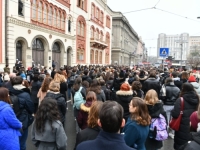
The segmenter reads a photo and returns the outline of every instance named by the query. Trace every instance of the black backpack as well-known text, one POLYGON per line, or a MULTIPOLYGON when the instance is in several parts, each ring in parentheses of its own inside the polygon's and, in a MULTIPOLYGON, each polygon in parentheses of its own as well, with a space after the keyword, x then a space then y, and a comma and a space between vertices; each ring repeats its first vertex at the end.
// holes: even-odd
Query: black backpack
POLYGON ((11 96, 9 96, 12 104, 11 104, 15 114, 16 114, 17 118, 21 113, 20 104, 19 102, 19 99, 16 95, 12 94, 9 95, 11 96))

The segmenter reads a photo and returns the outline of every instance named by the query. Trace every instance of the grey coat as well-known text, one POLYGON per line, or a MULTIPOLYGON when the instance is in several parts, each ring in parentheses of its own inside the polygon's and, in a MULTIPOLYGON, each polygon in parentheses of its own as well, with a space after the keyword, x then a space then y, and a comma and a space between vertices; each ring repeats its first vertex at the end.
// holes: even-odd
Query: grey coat
POLYGON ((45 124, 44 132, 42 133, 36 131, 36 127, 35 120, 32 126, 32 133, 31 138, 33 143, 37 148, 39 150, 46 150, 44 149, 53 150, 66 150, 67 144, 67 137, 64 130, 62 123, 59 121, 54 121, 52 125, 52 128, 50 123, 48 120, 45 124), (53 131, 52 129, 53 126, 53 131))

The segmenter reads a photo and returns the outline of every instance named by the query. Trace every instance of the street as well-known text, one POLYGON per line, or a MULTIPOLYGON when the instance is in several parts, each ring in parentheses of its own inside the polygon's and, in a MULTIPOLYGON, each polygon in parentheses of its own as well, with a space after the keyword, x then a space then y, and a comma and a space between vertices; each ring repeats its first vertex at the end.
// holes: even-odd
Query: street
MULTIPOLYGON (((67 143, 67 150, 73 150, 74 148, 76 137, 76 128, 75 121, 73 115, 73 109, 71 103, 68 103, 68 109, 67 113, 66 118, 65 130, 68 138, 67 143)), ((173 140, 169 138, 168 140, 164 141, 164 145, 162 149, 160 150, 173 150, 173 140)), ((31 138, 31 125, 29 128, 29 133, 27 141, 27 150, 37 150, 33 144, 32 145, 31 138)))

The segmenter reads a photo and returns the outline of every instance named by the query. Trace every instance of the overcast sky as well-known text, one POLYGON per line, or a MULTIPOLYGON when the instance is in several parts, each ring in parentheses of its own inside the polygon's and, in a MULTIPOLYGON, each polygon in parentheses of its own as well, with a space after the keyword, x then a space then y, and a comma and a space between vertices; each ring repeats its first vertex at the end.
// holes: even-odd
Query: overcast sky
POLYGON ((141 36, 148 50, 149 55, 153 55, 156 56, 157 46, 157 42, 158 34, 163 33, 170 35, 175 34, 180 34, 184 32, 189 33, 190 36, 196 36, 200 35, 200 19, 197 19, 198 15, 200 18, 200 0, 143 0, 107 0, 108 6, 114 11, 119 11, 123 13, 129 21, 134 30, 141 36), (127 12, 155 7, 159 9, 151 9, 140 11, 129 13, 125 13, 127 12), (177 14, 178 15, 169 14, 171 13, 177 14), (186 19, 185 17, 190 18, 186 19))

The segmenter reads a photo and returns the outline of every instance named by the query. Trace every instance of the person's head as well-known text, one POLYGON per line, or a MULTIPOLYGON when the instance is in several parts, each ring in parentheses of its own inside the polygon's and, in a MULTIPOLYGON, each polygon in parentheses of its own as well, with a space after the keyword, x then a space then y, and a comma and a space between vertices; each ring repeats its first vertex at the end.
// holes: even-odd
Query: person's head
POLYGON ((57 73, 54 75, 54 79, 53 80, 57 82, 61 83, 66 81, 65 76, 58 73, 57 73))
POLYGON ((102 108, 100 109, 98 123, 101 128, 106 132, 112 133, 116 133, 119 132, 120 128, 124 126, 125 122, 125 119, 124 121, 123 116, 124 112, 122 106, 116 102, 112 101, 106 101, 105 103, 104 101, 102 108))
POLYGON ((189 75, 188 74, 185 70, 183 73, 182 71, 181 79, 185 79, 188 80, 189 75))
POLYGON ((10 80, 12 85, 14 86, 15 85, 22 84, 23 80, 21 76, 15 76, 17 77, 12 77, 10 80))
POLYGON ((9 92, 7 88, 1 87, 0 88, 0 101, 3 101, 9 104, 11 104, 11 102, 9 98, 9 92))
POLYGON ((147 105, 148 104, 153 105, 159 101, 157 93, 155 90, 151 89, 152 90, 149 90, 146 94, 144 99, 147 105))
POLYGON ((94 102, 93 102, 90 108, 90 109, 87 122, 88 126, 88 127, 93 128, 98 126, 99 112, 103 104, 103 102, 101 101, 96 101, 94 102))
POLYGON ((146 104, 144 100, 138 97, 134 97, 131 101, 129 105, 129 109, 130 115, 132 120, 134 120, 139 124, 145 126, 149 125, 150 123, 151 118, 148 112, 148 109, 146 104))
POLYGON ((188 78, 188 82, 196 82, 196 79, 194 75, 193 75, 188 78))
POLYGON ((128 83, 124 83, 120 86, 120 90, 123 91, 130 91, 131 89, 128 83))
POLYGON ((151 78, 156 78, 156 71, 155 70, 151 70, 149 76, 151 78))
POLYGON ((140 90, 142 88, 142 84, 138 81, 134 81, 132 84, 132 88, 133 92, 135 90, 140 90))
POLYGON ((87 69, 85 70, 84 70, 83 74, 87 76, 89 71, 87 69))
POLYGON ((41 88, 42 93, 43 92, 47 92, 49 88, 49 85, 52 80, 52 78, 50 77, 46 77, 43 82, 41 88))
POLYGON ((86 88, 89 88, 89 82, 85 80, 82 82, 82 86, 86 88))
POLYGON ((182 90, 181 91, 180 96, 183 96, 185 93, 190 92, 192 91, 196 93, 196 92, 192 84, 188 83, 184 83, 182 86, 182 90))
POLYGON ((52 129, 53 130, 54 130, 52 126, 53 121, 60 120, 60 116, 59 111, 58 109, 56 100, 54 100, 54 99, 50 97, 47 97, 43 99, 37 111, 35 119, 36 129, 38 132, 42 133, 44 130, 46 121, 49 121, 51 125, 52 129))
POLYGON ((169 77, 167 79, 166 77, 165 84, 167 84, 173 82, 173 79, 169 77))
POLYGON ((174 71, 173 73, 172 71, 172 77, 174 78, 178 77, 178 73, 174 71))
POLYGON ((86 101, 96 101, 97 99, 96 95, 93 91, 89 91, 86 96, 86 101))
POLYGON ((100 78, 99 83, 102 87, 103 86, 105 85, 105 80, 101 79, 100 78))
POLYGON ((60 83, 53 80, 53 81, 50 82, 49 86, 49 90, 53 91, 54 92, 59 92, 60 90, 60 83))
POLYGON ((75 91, 78 91, 80 87, 82 84, 82 79, 83 78, 79 77, 75 79, 74 84, 73 86, 75 91))

